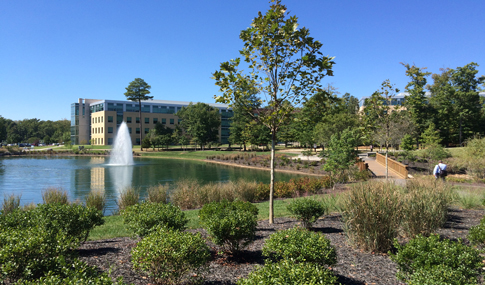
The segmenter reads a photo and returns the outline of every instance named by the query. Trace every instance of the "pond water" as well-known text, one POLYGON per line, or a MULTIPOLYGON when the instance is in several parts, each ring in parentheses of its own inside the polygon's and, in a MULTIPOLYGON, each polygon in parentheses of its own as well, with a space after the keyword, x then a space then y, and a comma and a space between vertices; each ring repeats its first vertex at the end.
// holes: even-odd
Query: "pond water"
MULTIPOLYGON (((173 159, 135 158, 135 166, 111 166, 107 165, 109 158, 105 157, 10 157, 0 158, 0 199, 9 194, 21 195, 21 204, 42 203, 42 192, 49 187, 63 188, 68 194, 71 201, 78 200, 85 201, 85 197, 92 189, 104 191, 107 197, 107 205, 105 214, 110 214, 117 209, 116 201, 121 190, 131 186, 141 188, 141 197, 145 196, 146 189, 150 186, 158 184, 171 184, 182 179, 198 179, 201 183, 234 181, 240 178, 252 181, 269 183, 269 172, 265 171, 221 165, 197 161, 192 161, 173 159)), ((287 181, 298 176, 296 175, 281 173, 276 173, 276 181, 287 181)))

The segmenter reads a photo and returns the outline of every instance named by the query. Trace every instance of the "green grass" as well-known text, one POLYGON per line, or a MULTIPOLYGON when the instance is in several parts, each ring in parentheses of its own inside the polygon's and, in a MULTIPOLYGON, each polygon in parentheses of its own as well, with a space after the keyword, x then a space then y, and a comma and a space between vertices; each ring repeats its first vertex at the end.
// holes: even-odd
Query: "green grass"
MULTIPOLYGON (((158 152, 142 152, 140 153, 142 157, 150 157, 173 158, 188 159, 197 160, 204 160, 207 156, 216 155, 223 155, 238 154, 242 153, 238 151, 223 151, 207 150, 205 151, 180 151, 158 152)), ((271 152, 253 152, 250 154, 263 155, 269 155, 271 152)))
POLYGON ((96 227, 90 232, 88 240, 96 240, 114 238, 119 237, 123 237, 132 236, 133 232, 131 231, 124 225, 122 217, 119 215, 115 215, 109 216, 104 217, 105 221, 104 225, 96 227))

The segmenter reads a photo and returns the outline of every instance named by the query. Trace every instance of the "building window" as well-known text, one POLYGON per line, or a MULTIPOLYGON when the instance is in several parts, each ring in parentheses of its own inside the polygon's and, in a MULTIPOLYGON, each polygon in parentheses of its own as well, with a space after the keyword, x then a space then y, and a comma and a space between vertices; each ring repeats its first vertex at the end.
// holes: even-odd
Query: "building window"
POLYGON ((113 122, 113 116, 108 116, 108 122, 111 123, 113 122))
POLYGON ((140 118, 138 117, 136 117, 136 123, 140 123, 140 118))
POLYGON ((140 145, 140 138, 136 138, 136 145, 140 145))
POLYGON ((133 133, 132 132, 132 128, 131 127, 127 129, 129 129, 129 134, 133 133))
POLYGON ((108 138, 108 145, 112 145, 113 143, 113 139, 112 138, 108 138))
POLYGON ((103 133, 103 127, 101 127, 101 133, 103 133))
POLYGON ((104 119, 103 118, 105 117, 101 117, 101 121, 103 124, 104 119))
POLYGON ((140 128, 136 128, 136 134, 140 134, 140 128))
POLYGON ((103 145, 103 138, 101 138, 101 145, 103 145))
POLYGON ((149 118, 145 118, 145 124, 149 124, 149 118))
POLYGON ((162 124, 165 125, 166 123, 166 118, 162 118, 162 124))
POLYGON ((158 120, 158 118, 153 118, 153 124, 157 124, 158 120))
POLYGON ((108 133, 113 133, 113 127, 108 127, 108 133))
POLYGON ((132 117, 127 117, 127 123, 132 123, 132 117))
POLYGON ((183 119, 178 119, 178 124, 180 124, 182 120, 183 119))
POLYGON ((174 119, 170 119, 170 124, 173 125, 174 123, 174 119))
POLYGON ((147 134, 149 133, 149 128, 145 128, 145 129, 144 133, 147 134))

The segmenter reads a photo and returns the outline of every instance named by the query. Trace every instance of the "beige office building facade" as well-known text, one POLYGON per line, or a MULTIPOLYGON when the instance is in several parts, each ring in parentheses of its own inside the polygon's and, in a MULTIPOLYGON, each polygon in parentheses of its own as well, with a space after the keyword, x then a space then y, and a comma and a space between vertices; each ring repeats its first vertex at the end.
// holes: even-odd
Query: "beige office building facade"
MULTIPOLYGON (((141 102, 141 119, 139 111, 139 104, 131 101, 105 100, 97 99, 84 99, 80 98, 77 103, 71 104, 71 140, 72 144, 112 145, 118 129, 123 121, 127 124, 133 145, 140 145, 140 131, 143 137, 159 123, 173 129, 180 123, 180 119, 175 115, 181 108, 188 106, 190 102, 171 101, 163 100, 150 100, 141 102), (140 119, 142 122, 142 129, 140 129, 140 119)), ((221 143, 228 143, 230 119, 233 114, 231 108, 225 104, 207 104, 217 109, 221 115, 221 125, 219 129, 219 139, 221 143)))

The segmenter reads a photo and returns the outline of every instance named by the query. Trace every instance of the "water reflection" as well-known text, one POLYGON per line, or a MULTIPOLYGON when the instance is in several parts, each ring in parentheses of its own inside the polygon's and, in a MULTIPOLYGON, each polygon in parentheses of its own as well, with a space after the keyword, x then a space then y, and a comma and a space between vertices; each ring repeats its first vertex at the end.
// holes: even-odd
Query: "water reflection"
POLYGON ((113 167, 109 167, 109 172, 110 176, 109 181, 113 182, 113 189, 115 193, 116 199, 118 199, 123 190, 127 188, 132 186, 133 173, 134 167, 132 166, 111 166, 113 167))

